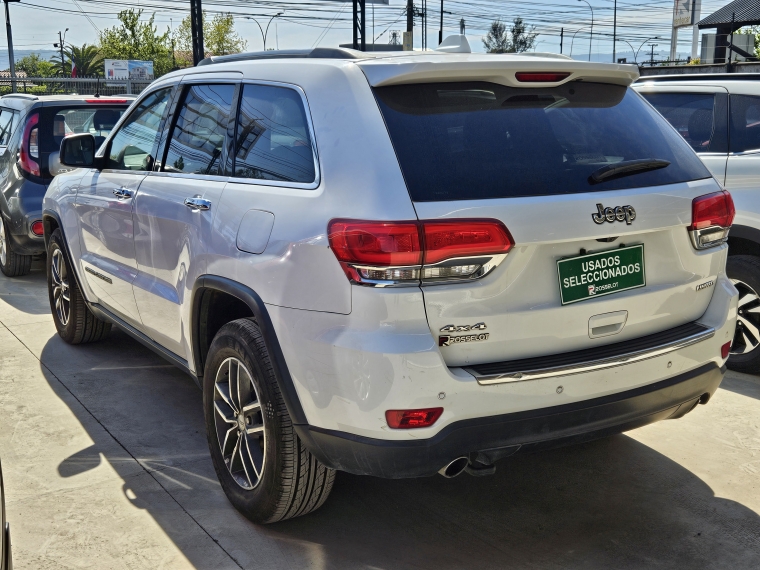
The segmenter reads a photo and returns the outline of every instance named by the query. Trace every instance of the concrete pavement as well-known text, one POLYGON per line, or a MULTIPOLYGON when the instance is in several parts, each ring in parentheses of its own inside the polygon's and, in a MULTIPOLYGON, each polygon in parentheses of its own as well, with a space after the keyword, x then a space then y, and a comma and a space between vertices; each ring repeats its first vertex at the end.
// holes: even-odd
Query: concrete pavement
POLYGON ((332 495, 322 509, 309 516, 265 527, 252 525, 229 505, 217 482, 205 442, 200 392, 189 378, 117 330, 102 343, 77 347, 66 346, 56 335, 48 305, 44 272, 39 262, 30 276, 12 280, 0 275, 0 445, 16 569, 89 568, 309 569, 616 568, 760 568, 760 379, 730 372, 712 401, 679 420, 663 422, 602 441, 501 461, 494 477, 433 478, 393 481, 339 474, 332 495))

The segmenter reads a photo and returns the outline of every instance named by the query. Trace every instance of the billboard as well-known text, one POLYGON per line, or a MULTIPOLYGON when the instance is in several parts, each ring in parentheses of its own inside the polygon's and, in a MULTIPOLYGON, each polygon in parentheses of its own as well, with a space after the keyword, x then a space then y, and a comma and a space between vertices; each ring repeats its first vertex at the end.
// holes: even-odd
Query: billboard
POLYGON ((130 79, 135 80, 153 80, 154 76, 153 61, 127 60, 117 60, 105 59, 105 79, 122 80, 130 79))
POLYGON ((694 7, 695 0, 675 0, 673 20, 673 28, 693 25, 694 7))

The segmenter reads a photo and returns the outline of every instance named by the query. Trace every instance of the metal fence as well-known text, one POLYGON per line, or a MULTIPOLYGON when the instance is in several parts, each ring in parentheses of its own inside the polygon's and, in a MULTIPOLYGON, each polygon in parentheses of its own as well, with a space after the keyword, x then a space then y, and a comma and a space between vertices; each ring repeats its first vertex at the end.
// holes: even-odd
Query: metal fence
MULTIPOLYGON (((153 82, 149 80, 108 80, 100 78, 51 78, 17 77, 15 81, 15 92, 39 95, 74 94, 91 95, 98 93, 102 95, 113 95, 138 94, 153 82)), ((8 76, 0 78, 0 94, 6 94, 13 91, 13 82, 8 76)))

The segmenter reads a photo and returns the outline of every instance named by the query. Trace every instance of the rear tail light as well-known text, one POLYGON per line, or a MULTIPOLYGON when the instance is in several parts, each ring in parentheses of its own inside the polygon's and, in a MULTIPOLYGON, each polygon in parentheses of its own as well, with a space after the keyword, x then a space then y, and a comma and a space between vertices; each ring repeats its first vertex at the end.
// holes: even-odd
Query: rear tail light
POLYGON ((44 233, 44 229, 42 221, 38 220, 34 221, 31 225, 31 230, 34 235, 38 236, 42 236, 44 233))
POLYGON ((548 82, 550 83, 559 82, 570 76, 570 72, 517 72, 515 75, 516 80, 520 82, 524 82, 541 83, 548 82))
POLYGON ((101 99, 86 99, 85 102, 91 104, 124 104, 129 101, 126 99, 114 99, 105 98, 101 99))
POLYGON ((429 427, 434 424, 439 418, 443 411, 442 407, 433 408, 410 410, 388 410, 385 414, 387 423, 390 428, 397 429, 408 429, 429 427))
POLYGON ((40 176, 39 155, 39 131, 38 127, 39 117, 38 113, 33 113, 28 117, 24 126, 23 136, 19 152, 19 165, 22 170, 29 174, 36 176, 40 176))
POLYGON ((727 240, 729 230, 735 215, 735 209, 732 198, 729 192, 724 190, 695 198, 692 203, 692 223, 688 228, 695 249, 705 249, 723 244, 727 240))
POLYGON ((514 243, 506 227, 499 220, 466 220, 380 222, 338 219, 331 221, 328 227, 329 244, 351 282, 374 286, 393 286, 427 284, 474 279, 484 276, 502 261, 514 243))

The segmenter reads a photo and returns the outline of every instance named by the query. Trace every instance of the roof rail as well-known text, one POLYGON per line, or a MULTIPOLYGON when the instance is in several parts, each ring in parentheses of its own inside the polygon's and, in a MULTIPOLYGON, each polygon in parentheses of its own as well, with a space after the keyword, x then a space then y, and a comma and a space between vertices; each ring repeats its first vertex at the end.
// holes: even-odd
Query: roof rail
POLYGON ((244 61, 278 59, 307 58, 338 59, 364 59, 370 57, 361 52, 355 50, 344 48, 316 48, 310 49, 272 50, 256 52, 248 52, 228 55, 207 57, 198 63, 198 66, 202 66, 219 63, 224 63, 244 61))
POLYGON ((760 73, 723 73, 719 74, 709 73, 690 73, 684 74, 640 76, 634 83, 641 83, 649 81, 660 81, 664 82, 679 81, 702 80, 715 80, 722 81, 726 80, 755 81, 760 81, 760 73))
POLYGON ((39 100, 38 96, 28 94, 20 93, 10 93, 12 94, 8 94, 1 96, 4 98, 17 98, 33 100, 39 100))

